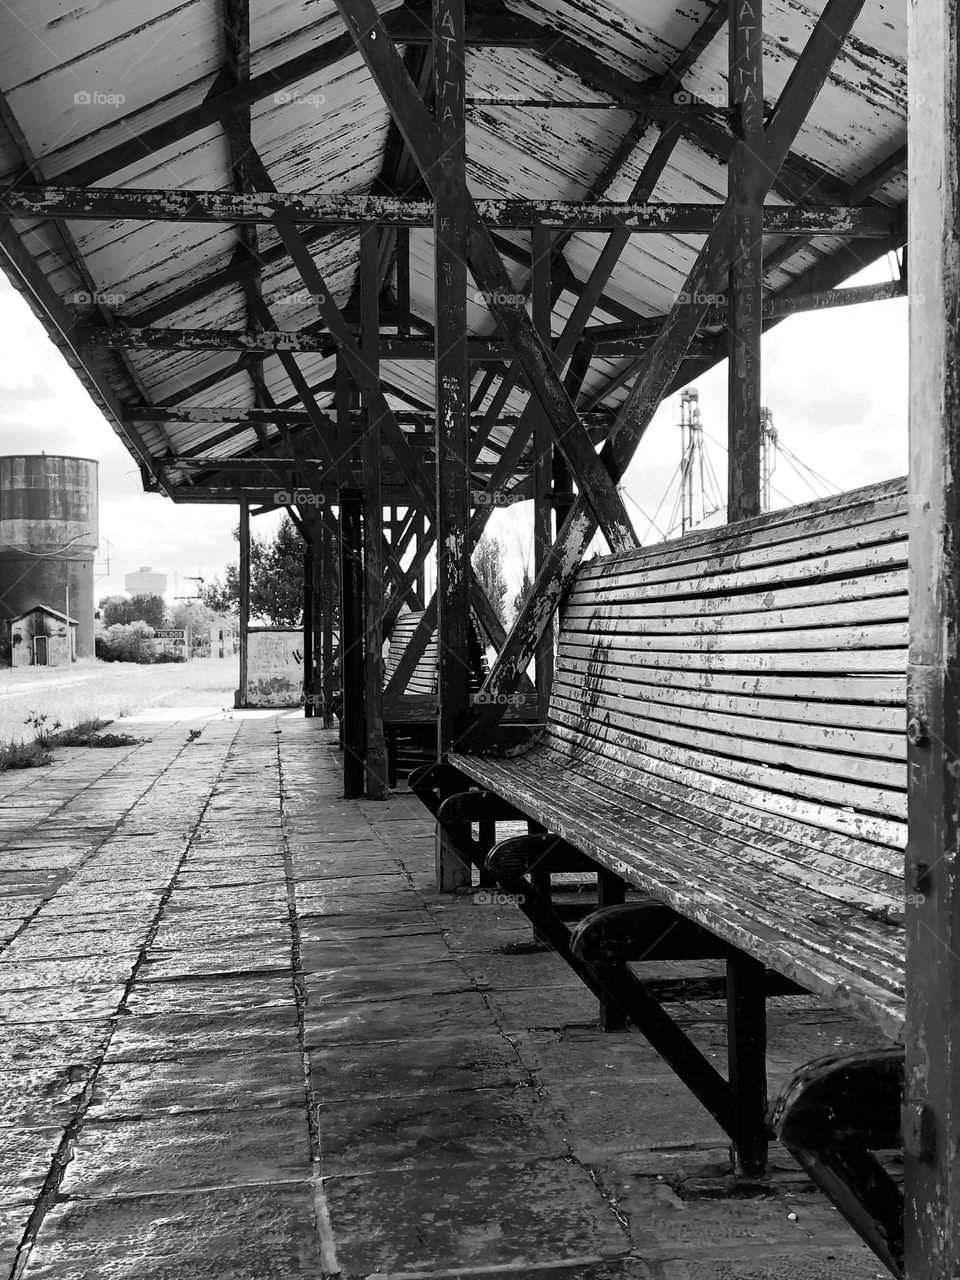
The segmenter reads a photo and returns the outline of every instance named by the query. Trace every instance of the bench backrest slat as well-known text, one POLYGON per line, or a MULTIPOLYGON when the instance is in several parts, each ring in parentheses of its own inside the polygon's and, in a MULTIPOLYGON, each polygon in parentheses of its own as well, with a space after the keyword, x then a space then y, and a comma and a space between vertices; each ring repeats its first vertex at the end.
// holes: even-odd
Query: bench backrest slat
POLYGON ((548 721, 547 749, 599 776, 657 778, 662 786, 688 786, 750 812, 764 829, 787 823, 816 832, 823 853, 831 842, 854 839, 850 874, 901 874, 906 815, 905 680, 907 645, 907 533, 905 483, 897 480, 829 500, 590 562, 578 574, 564 606, 548 721))
MULTIPOLYGON (((422 611, 402 613, 397 619, 390 637, 385 665, 384 687, 388 685, 399 664, 402 655, 413 636, 423 615, 422 611)), ((437 649, 436 634, 434 631, 406 687, 405 693, 413 695, 431 695, 436 693, 437 683, 437 649)))

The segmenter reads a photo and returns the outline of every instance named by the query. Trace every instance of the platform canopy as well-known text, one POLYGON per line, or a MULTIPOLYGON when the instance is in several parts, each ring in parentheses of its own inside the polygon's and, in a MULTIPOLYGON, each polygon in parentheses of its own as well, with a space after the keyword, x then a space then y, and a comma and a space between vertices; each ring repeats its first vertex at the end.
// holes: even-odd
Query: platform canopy
MULTIPOLYGON (((145 487, 184 501, 275 501, 279 476, 301 484, 332 469, 349 481, 366 408, 385 409, 358 372, 358 357, 377 373, 390 415, 382 422, 383 498, 395 503, 422 498, 415 475, 432 471, 435 400, 434 190, 429 164, 435 79, 431 8, 421 0, 379 5, 381 44, 369 38, 372 4, 327 0, 156 0, 112 6, 12 0, 0 12, 0 260, 140 465, 145 487), (384 80, 393 42, 419 96, 417 103, 384 80), (360 287, 363 233, 372 287, 360 287)), ((663 375, 646 390, 657 401, 727 354, 727 300, 722 290, 690 293, 698 253, 721 263, 730 245, 728 166, 737 143, 728 85, 727 2, 640 0, 476 0, 466 6, 466 178, 483 233, 471 232, 467 314, 473 452, 471 485, 532 496, 530 432, 517 434, 549 323, 555 363, 588 437, 603 441, 643 370, 658 362, 663 375), (677 332, 682 308, 700 312, 693 334, 677 332)), ((768 327, 790 313, 876 296, 836 293, 844 279, 905 241, 906 12, 879 0, 848 6, 839 51, 806 47, 824 6, 767 0, 763 14, 763 122, 789 144, 764 198, 763 323, 768 327), (804 97, 811 75, 824 83, 810 106, 804 97)))

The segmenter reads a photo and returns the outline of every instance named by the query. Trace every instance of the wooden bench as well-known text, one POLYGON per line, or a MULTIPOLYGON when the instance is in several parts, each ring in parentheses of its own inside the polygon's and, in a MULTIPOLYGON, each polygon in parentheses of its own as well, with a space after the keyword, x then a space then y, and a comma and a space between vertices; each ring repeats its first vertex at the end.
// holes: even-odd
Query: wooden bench
MULTIPOLYGON (((554 683, 545 725, 521 753, 461 753, 411 782, 456 837, 462 856, 483 863, 605 1003, 642 1030, 731 1136, 740 1170, 761 1173, 766 1155, 765 996, 773 989, 809 991, 868 1021, 895 1042, 904 1026, 903 858, 906 835, 907 518, 904 481, 895 481, 583 565, 562 608, 554 683), (708 956, 726 960, 729 1079, 700 1054, 636 975, 637 961, 708 956), (607 880, 607 903, 571 932, 552 912, 548 895, 532 878, 573 853, 589 858, 607 880), (537 840, 482 845, 470 835, 465 818, 524 815, 547 833, 537 840), (627 886, 641 898, 622 904, 627 886)), ((776 1113, 800 1150, 790 1118, 803 1103, 797 1094, 776 1113)), ((848 1216, 875 1212, 860 1196, 848 1216)))
MULTIPOLYGON (((404 690, 398 694, 384 696, 384 726, 388 765, 388 784, 394 788, 397 784, 399 763, 402 754, 405 764, 422 762, 436 755, 437 680, 438 676, 436 633, 434 631, 404 690)), ((390 636, 384 668, 384 690, 388 688, 401 660, 423 616, 423 612, 405 612, 397 618, 390 636)))
MULTIPOLYGON (((384 694, 384 724, 388 763, 388 783, 395 788, 400 773, 436 758, 436 725, 438 710, 438 680, 437 639, 434 631, 402 693, 384 694)), ((385 664, 384 689, 388 689, 402 657, 413 637, 423 616, 423 612, 406 612, 398 617, 390 636, 385 664)), ((471 689, 476 695, 487 674, 487 663, 478 620, 471 614, 471 643, 468 658, 471 668, 471 689)), ((530 692, 511 703, 510 719, 535 720, 535 698, 530 685, 530 692)))

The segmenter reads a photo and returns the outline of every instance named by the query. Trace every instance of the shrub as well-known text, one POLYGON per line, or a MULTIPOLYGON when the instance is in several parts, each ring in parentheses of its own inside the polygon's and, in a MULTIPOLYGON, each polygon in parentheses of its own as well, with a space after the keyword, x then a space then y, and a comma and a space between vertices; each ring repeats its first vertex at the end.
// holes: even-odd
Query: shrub
POLYGON ((36 740, 28 743, 18 742, 9 743, 0 747, 0 770, 31 768, 50 765, 53 760, 53 755, 36 740))
POLYGON ((154 630, 145 623, 140 621, 127 624, 115 624, 106 628, 96 640, 96 656, 104 661, 111 662, 150 663, 155 661, 153 642, 154 630))

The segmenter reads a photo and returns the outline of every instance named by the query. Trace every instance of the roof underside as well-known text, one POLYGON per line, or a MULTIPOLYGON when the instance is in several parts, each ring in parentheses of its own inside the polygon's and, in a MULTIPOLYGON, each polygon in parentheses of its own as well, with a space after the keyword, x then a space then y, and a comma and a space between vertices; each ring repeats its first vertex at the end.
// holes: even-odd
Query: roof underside
MULTIPOLYGON (((250 137, 279 193, 422 196, 415 168, 359 55, 344 44, 345 29, 332 0, 274 0, 251 6, 249 52, 238 64, 215 5, 205 0, 138 0, 137 4, 10 0, 0 15, 0 183, 236 191, 230 147, 221 121, 203 115, 161 132, 241 77, 254 81, 301 58, 317 69, 267 85, 249 106, 250 137), (137 141, 149 129, 174 139, 157 151, 137 141)), ((68 337, 77 322, 223 331, 251 329, 244 287, 232 271, 242 236, 236 223, 28 218, 1 223, 7 265, 21 264, 12 274, 145 469, 145 481, 180 496, 227 493, 225 474, 167 462, 190 454, 231 460, 266 453, 282 442, 273 426, 236 422, 125 421, 124 406, 300 407, 302 400, 279 356, 263 357, 259 394, 248 357, 237 351, 82 348, 68 337)), ((662 127, 619 105, 622 85, 661 78, 685 51, 714 6, 702 0, 540 0, 510 0, 473 9, 492 28, 500 10, 546 38, 520 47, 470 45, 467 72, 468 106, 468 180, 474 197, 627 200, 662 127), (578 105, 522 105, 518 99, 578 105)), ((900 208, 907 197, 903 156, 906 134, 906 12, 904 6, 869 0, 796 142, 769 205, 810 190, 814 203, 900 208)), ((633 234, 590 321, 595 326, 655 321, 669 312, 703 242, 703 235, 633 234)), ((891 247, 889 241, 767 236, 765 289, 772 295, 833 286, 891 247)), ((721 117, 690 116, 652 197, 656 201, 718 204, 726 198, 729 134, 721 117)), ((263 294, 278 328, 324 335, 317 313, 273 227, 257 227, 263 294)), ((765 98, 775 102, 823 6, 764 0, 765 98)), ((349 317, 357 302, 359 229, 310 227, 309 246, 331 294, 349 317)), ((554 269, 554 335, 559 333, 607 238, 605 232, 566 235, 554 269)), ((411 335, 431 341, 434 300, 432 231, 409 230, 411 335)), ((380 376, 393 409, 431 412, 435 369, 428 359, 384 359, 380 376)), ((578 403, 591 411, 612 411, 624 400, 638 355, 593 356, 578 403)), ((681 79, 690 99, 726 103, 727 40, 723 27, 681 79)), ((335 356, 330 348, 294 356, 321 409, 334 406, 335 356)), ((504 229, 496 239, 517 289, 529 285, 530 232, 504 229)), ((398 307, 397 233, 382 234, 384 333, 398 307)), ((488 407, 501 385, 502 365, 476 365, 477 410, 488 407)), ((495 338, 495 319, 470 287, 470 334, 495 338)), ((478 463, 490 467, 510 435, 507 422, 493 428, 478 463)), ((411 72, 429 83, 428 47, 403 45, 411 72)), ((499 402, 513 420, 527 400, 522 384, 499 402)), ((380 12, 414 18, 424 10, 381 3, 380 12)))

